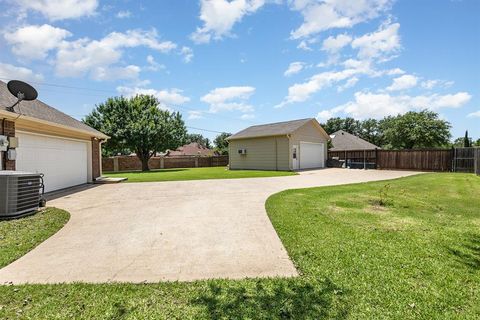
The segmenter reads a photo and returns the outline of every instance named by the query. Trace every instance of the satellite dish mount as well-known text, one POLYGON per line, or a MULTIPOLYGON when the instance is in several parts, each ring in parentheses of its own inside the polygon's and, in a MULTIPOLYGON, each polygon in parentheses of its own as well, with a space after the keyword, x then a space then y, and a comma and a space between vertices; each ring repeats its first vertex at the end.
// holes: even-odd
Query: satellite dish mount
POLYGON ((10 93, 17 98, 17 101, 11 106, 6 109, 11 112, 15 112, 14 107, 24 100, 29 101, 35 100, 38 96, 37 90, 30 85, 24 82, 17 80, 12 80, 7 83, 7 87, 10 93))

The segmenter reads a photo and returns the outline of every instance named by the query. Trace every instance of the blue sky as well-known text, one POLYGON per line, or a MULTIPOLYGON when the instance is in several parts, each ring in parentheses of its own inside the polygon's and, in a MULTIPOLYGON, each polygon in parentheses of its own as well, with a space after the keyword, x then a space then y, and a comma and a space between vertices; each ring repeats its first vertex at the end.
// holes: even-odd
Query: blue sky
MULTIPOLYGON (((38 90, 40 99, 78 119, 89 113, 94 106, 110 96, 148 93, 156 95, 161 102, 160 107, 181 111, 188 126, 216 131, 234 132, 253 124, 316 116, 321 121, 333 116, 350 116, 360 119, 390 115, 428 108, 438 112, 451 123, 453 137, 462 136, 467 128, 473 138, 480 138, 480 18, 480 0, 424 0, 420 1, 364 0, 241 0, 111 1, 89 0, 0 0, 0 78, 5 81, 13 78, 30 81, 38 90)), ((191 130, 214 138, 215 132, 191 130)))

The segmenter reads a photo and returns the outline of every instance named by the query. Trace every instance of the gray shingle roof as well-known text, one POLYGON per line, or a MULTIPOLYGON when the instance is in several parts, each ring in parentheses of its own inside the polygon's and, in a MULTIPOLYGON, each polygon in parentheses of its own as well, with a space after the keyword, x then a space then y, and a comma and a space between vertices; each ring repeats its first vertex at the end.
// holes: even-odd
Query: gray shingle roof
POLYGON ((376 148, 380 149, 379 147, 369 142, 349 133, 342 130, 340 130, 330 135, 331 139, 332 146, 334 146, 328 150, 334 151, 353 150, 371 150, 376 148))
MULTIPOLYGON (((22 101, 19 108, 18 104, 15 108, 15 111, 20 114, 31 117, 55 123, 78 129, 79 129, 91 132, 93 136, 103 137, 106 136, 102 133, 77 120, 50 106, 37 99, 33 101, 22 101)), ((6 82, 0 81, 0 110, 5 110, 16 102, 17 100, 8 90, 6 82)))
POLYGON ((281 122, 261 125, 257 125, 249 127, 229 137, 228 140, 232 140, 239 139, 259 137, 272 136, 286 135, 292 133, 314 118, 307 118, 303 119, 281 122))

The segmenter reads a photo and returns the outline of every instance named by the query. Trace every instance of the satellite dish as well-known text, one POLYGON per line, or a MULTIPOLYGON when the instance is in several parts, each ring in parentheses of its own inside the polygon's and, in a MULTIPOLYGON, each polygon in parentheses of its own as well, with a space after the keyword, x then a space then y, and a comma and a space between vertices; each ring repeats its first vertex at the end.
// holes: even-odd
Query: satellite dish
POLYGON ((18 99, 11 107, 7 108, 7 110, 12 111, 14 111, 14 107, 18 104, 23 100, 30 101, 34 100, 38 97, 38 93, 35 88, 34 88, 30 85, 24 82, 17 80, 12 80, 7 83, 7 87, 10 93, 18 99))

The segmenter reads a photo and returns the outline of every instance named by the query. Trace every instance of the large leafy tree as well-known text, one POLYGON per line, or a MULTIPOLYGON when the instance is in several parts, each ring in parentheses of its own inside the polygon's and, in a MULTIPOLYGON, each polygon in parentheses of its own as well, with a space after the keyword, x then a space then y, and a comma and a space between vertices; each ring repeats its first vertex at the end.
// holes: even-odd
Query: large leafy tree
POLYGON ((221 154, 223 155, 227 155, 228 153, 228 141, 225 139, 232 135, 229 133, 224 132, 216 136, 214 140, 215 150, 221 154))
POLYGON ((142 171, 149 171, 148 160, 157 152, 163 152, 169 149, 175 149, 185 143, 187 131, 181 116, 178 112, 171 112, 159 109, 159 102, 153 95, 138 95, 132 98, 118 97, 110 98, 106 101, 96 106, 94 110, 84 119, 85 123, 103 132, 111 137, 104 146, 109 152, 114 152, 120 150, 129 150, 135 152, 142 163, 142 171))
POLYGON ((211 147, 211 143, 209 139, 205 137, 201 134, 197 134, 193 133, 194 134, 187 134, 186 138, 186 142, 187 144, 195 142, 202 146, 203 146, 210 149, 211 147))
POLYGON ((339 130, 342 130, 355 135, 359 135, 359 134, 361 130, 361 122, 350 117, 344 118, 334 117, 336 118, 331 118, 326 121, 326 123, 322 124, 322 126, 328 134, 331 134, 339 130))
POLYGON ((385 142, 384 148, 398 149, 431 148, 436 147, 443 147, 448 145, 451 137, 450 130, 451 125, 447 121, 440 119, 438 114, 432 111, 424 110, 419 112, 408 112, 404 114, 393 117, 387 117, 380 121, 380 130, 382 131, 385 142))

